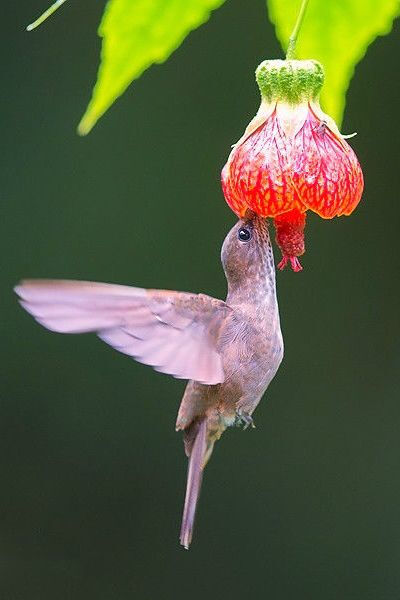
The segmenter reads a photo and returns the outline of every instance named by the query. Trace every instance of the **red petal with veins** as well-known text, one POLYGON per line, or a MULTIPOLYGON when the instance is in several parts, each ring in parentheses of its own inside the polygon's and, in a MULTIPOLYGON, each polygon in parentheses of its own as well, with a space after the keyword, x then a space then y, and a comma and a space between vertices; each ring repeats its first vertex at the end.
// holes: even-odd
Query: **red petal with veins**
POLYGON ((234 148, 230 157, 222 172, 222 186, 227 203, 238 216, 243 216, 248 207, 261 216, 274 217, 292 210, 303 212, 309 209, 317 213, 324 218, 350 214, 358 204, 363 190, 363 176, 356 155, 346 141, 336 136, 309 106, 307 116, 301 128, 294 138, 286 137, 275 110, 260 127, 250 134, 248 138, 234 148))
POLYGON ((230 159, 222 171, 222 186, 227 203, 238 216, 243 216, 248 207, 261 216, 268 216, 272 217, 285 212, 297 206, 301 209, 295 189, 292 183, 290 165, 288 154, 289 147, 274 110, 271 116, 242 143, 234 148, 230 159))
POLYGON ((346 141, 336 136, 314 113, 310 107, 307 118, 302 128, 295 138, 293 147, 292 180, 303 205, 324 218, 331 218, 335 216, 348 215, 354 210, 361 198, 363 187, 363 175, 355 153, 346 141))
POLYGON ((293 136, 284 133, 290 131, 279 118, 279 109, 275 109, 265 121, 246 138, 235 146, 222 172, 222 186, 227 203, 239 217, 243 216, 248 208, 262 216, 275 218, 276 240, 282 252, 282 260, 278 267, 282 269, 289 263, 295 271, 302 270, 297 257, 305 253, 304 238, 305 212, 311 210, 326 219, 351 213, 360 201, 363 189, 363 175, 355 153, 345 140, 329 129, 327 123, 317 116, 309 104, 304 119, 300 114, 295 115, 302 121, 299 131, 293 136))

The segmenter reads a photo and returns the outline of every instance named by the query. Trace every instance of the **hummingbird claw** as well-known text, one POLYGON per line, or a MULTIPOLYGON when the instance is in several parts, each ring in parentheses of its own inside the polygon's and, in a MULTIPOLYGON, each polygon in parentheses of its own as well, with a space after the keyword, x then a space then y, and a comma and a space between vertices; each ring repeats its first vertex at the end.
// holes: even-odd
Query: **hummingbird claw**
POLYGON ((239 427, 243 425, 243 430, 247 430, 250 425, 253 429, 256 427, 254 423, 253 419, 250 414, 246 413, 243 413, 240 409, 236 411, 236 418, 235 425, 239 427))

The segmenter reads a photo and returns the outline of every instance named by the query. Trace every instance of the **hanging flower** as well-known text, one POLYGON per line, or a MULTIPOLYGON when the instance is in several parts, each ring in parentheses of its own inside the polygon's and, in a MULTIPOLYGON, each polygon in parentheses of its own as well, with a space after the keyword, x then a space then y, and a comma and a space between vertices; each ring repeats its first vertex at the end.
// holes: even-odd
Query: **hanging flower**
POLYGON ((261 63, 255 72, 262 99, 258 113, 250 123, 241 139, 235 144, 222 173, 222 186, 227 203, 240 218, 248 208, 262 216, 275 218, 276 240, 284 256, 278 266, 282 270, 289 261, 294 271, 298 271, 302 268, 298 259, 305 251, 304 234, 306 211, 311 210, 325 219, 352 213, 360 200, 363 189, 363 175, 356 155, 339 131, 334 121, 320 109, 318 98, 324 79, 323 67, 317 61, 281 60, 269 60, 261 63))

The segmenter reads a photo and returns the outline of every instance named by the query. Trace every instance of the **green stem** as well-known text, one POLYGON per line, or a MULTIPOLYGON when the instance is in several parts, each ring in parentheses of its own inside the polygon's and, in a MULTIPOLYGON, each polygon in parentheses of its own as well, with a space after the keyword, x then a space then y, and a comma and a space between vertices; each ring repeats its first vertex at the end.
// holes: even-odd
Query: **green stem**
POLYGON ((306 10, 309 0, 302 0, 301 8, 298 15, 297 20, 289 40, 286 56, 287 61, 295 58, 295 49, 297 38, 303 22, 306 10))
POLYGON ((32 23, 27 26, 25 30, 30 31, 37 27, 57 10, 66 0, 56 0, 41 16, 32 23))

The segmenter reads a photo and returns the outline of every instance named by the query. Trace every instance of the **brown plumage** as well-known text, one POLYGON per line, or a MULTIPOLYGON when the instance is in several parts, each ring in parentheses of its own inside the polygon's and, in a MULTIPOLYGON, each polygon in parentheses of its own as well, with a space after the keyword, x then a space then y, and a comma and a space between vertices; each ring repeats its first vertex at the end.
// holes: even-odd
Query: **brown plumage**
POLYGON ((225 302, 202 294, 135 288, 110 284, 73 281, 26 280, 15 288, 22 305, 37 321, 50 330, 65 333, 96 332, 99 337, 118 350, 177 378, 189 379, 178 414, 176 429, 184 431, 185 452, 189 458, 188 479, 180 540, 186 549, 191 543, 196 506, 200 489, 203 469, 209 459, 215 442, 227 427, 236 423, 252 424, 252 414, 277 370, 284 354, 275 286, 275 270, 272 250, 266 220, 249 212, 229 232, 223 244, 221 258, 228 284, 228 294, 225 302))

